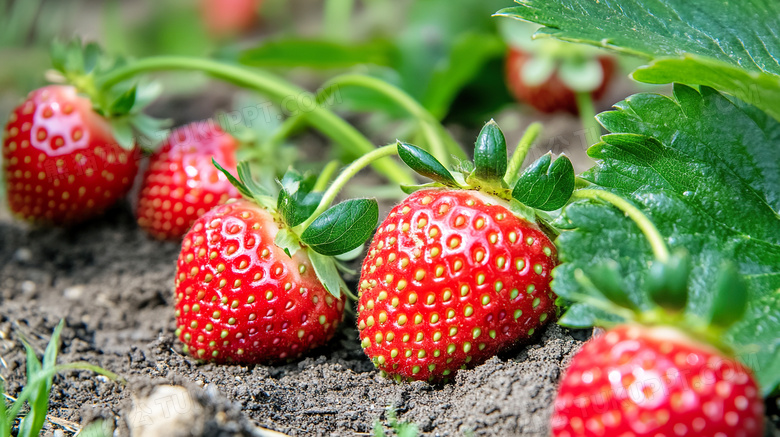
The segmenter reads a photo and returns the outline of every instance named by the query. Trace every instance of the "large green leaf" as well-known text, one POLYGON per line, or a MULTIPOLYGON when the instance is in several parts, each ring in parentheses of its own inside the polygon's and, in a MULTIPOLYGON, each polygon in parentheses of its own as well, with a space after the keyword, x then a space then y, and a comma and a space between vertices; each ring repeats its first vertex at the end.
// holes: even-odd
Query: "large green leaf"
POLYGON ((498 14, 536 23, 546 26, 537 35, 555 37, 566 41, 581 42, 654 59, 655 61, 635 72, 634 79, 651 83, 679 82, 711 86, 737 96, 766 111, 780 121, 780 38, 777 31, 780 27, 780 3, 773 0, 759 0, 748 2, 721 0, 674 0, 643 2, 632 0, 595 1, 591 0, 518 0, 519 6, 502 10, 498 14))
MULTIPOLYGON (((780 124, 748 104, 730 100, 708 87, 698 91, 686 86, 676 85, 673 98, 649 93, 635 95, 616 105, 617 110, 600 114, 599 119, 611 133, 587 152, 598 161, 596 166, 584 174, 584 178, 631 201, 653 221, 671 248, 683 247, 691 253, 693 267, 687 311, 703 317, 709 314, 719 270, 726 260, 734 262, 749 283, 750 303, 745 318, 728 331, 727 337, 735 346, 741 358, 754 369, 765 392, 769 393, 780 381, 780 373, 774 370, 780 349, 777 339, 780 320, 777 291, 780 287, 780 164, 776 150, 780 134, 780 124)), ((557 222, 559 226, 574 229, 563 233, 557 240, 562 265, 555 270, 554 290, 562 297, 572 300, 577 293, 595 293, 580 286, 574 278, 577 268, 587 273, 592 266, 610 259, 618 262, 632 301, 642 308, 651 306, 643 290, 649 264, 653 258, 649 244, 636 225, 615 208, 603 203, 585 201, 569 205, 557 222)), ((561 321, 570 325, 585 326, 609 317, 601 311, 578 304, 576 310, 561 321)))

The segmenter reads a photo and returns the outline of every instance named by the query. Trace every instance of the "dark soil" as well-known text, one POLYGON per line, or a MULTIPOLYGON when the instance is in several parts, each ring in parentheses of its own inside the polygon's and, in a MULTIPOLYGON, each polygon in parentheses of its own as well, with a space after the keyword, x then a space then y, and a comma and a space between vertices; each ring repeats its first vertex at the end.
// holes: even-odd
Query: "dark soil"
POLYGON ((124 386, 87 371, 72 371, 55 377, 47 435, 57 435, 102 417, 108 430, 115 427, 118 435, 170 436, 177 435, 271 435, 256 426, 295 436, 335 436, 368 435, 376 418, 384 420, 387 406, 397 409, 402 420, 415 422, 427 436, 547 436, 547 422, 561 371, 589 333, 582 331, 571 331, 552 324, 534 342, 470 370, 459 372, 453 385, 435 386, 422 382, 400 384, 381 378, 359 347, 353 320, 348 320, 331 344, 298 361, 280 366, 236 366, 200 364, 180 353, 180 346, 175 340, 171 293, 177 244, 151 241, 136 227, 127 209, 118 207, 104 218, 69 230, 33 229, 6 219, 0 220, 0 373, 6 380, 7 393, 17 396, 24 384, 25 355, 18 333, 23 333, 41 353, 59 319, 65 319, 60 362, 87 361, 122 375, 128 382, 124 386))
MULTIPOLYGON (((197 410, 196 419, 184 435, 215 435, 217 430, 250 436, 253 424, 292 435, 361 435, 371 431, 374 420, 382 418, 388 405, 398 410, 401 420, 416 422, 429 435, 545 435, 549 413, 562 367, 588 334, 584 332, 573 333, 553 325, 532 344, 458 375, 454 384, 436 387, 422 382, 400 384, 381 378, 360 349, 353 320, 348 320, 332 343, 299 361, 280 366, 222 366, 198 363, 180 353, 180 346, 175 340, 171 290, 178 244, 152 241, 137 229, 128 211, 119 207, 100 220, 69 230, 29 229, 26 225, 5 220, 0 221, 0 368, 10 395, 17 395, 24 384, 25 355, 18 333, 22 332, 41 353, 57 323, 64 317, 60 362, 87 361, 124 376, 129 382, 124 386, 87 371, 73 371, 57 376, 52 390, 49 432, 103 417, 123 435, 128 435, 131 427, 169 419, 150 408, 133 409, 133 405, 153 393, 155 386, 171 384, 187 387, 190 396, 167 392, 173 413, 187 414, 187 410, 197 410)), ((152 395, 152 404, 162 402, 152 395)))

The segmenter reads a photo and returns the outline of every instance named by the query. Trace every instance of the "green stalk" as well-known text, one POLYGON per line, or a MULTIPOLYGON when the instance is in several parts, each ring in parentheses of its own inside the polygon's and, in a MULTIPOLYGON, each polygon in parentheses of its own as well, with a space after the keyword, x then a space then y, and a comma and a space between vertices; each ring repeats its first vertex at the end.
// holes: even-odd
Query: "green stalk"
POLYGON ((461 159, 467 159, 466 155, 453 139, 445 144, 444 137, 450 135, 431 113, 407 93, 397 87, 379 79, 370 76, 355 74, 345 74, 329 80, 323 87, 317 97, 319 103, 326 101, 334 89, 338 89, 339 86, 355 86, 372 90, 392 100, 411 115, 419 120, 422 132, 429 144, 432 154, 447 168, 450 164, 450 154, 461 159))
POLYGON ((520 169, 529 151, 542 129, 542 124, 538 122, 534 122, 527 127, 516 148, 511 157, 505 177, 505 181, 509 187, 513 187, 517 182, 520 176, 520 169))
POLYGON ((651 220, 626 199, 607 191, 595 189, 582 189, 573 191, 572 199, 587 199, 604 201, 616 207, 625 213, 629 218, 633 220, 643 233, 649 242, 655 257, 659 262, 666 263, 670 255, 664 239, 651 220))
POLYGON ((397 144, 392 144, 376 149, 369 153, 354 161, 344 169, 325 192, 318 206, 314 212, 307 220, 295 227, 292 231, 297 235, 301 235, 306 228, 312 224, 321 214, 327 210, 338 194, 354 175, 377 159, 388 157, 397 154, 397 144))
POLYGON ((318 177, 312 190, 312 192, 317 192, 324 191, 331 179, 338 169, 340 165, 340 160, 332 160, 324 167, 322 171, 318 177))
MULTIPOLYGON (((273 75, 207 59, 170 56, 143 59, 117 69, 100 78, 99 87, 104 91, 121 82, 137 75, 156 71, 173 70, 199 71, 242 87, 253 89, 263 94, 279 104, 288 98, 304 94, 307 91, 273 75)), ((311 124, 333 140, 348 155, 355 158, 375 150, 373 144, 363 135, 352 126, 332 112, 315 104, 315 107, 305 114, 311 124)), ((391 160, 383 160, 372 163, 376 170, 394 182, 401 184, 411 184, 415 182, 408 170, 391 160)))
MULTIPOLYGON (((599 141, 601 132, 601 127, 596 118, 596 114, 591 92, 576 92, 576 101, 579 114, 583 128, 585 131, 585 141, 588 142, 588 137, 591 132, 596 135, 594 144, 599 141)), ((591 146, 593 144, 587 144, 587 146, 591 146)))

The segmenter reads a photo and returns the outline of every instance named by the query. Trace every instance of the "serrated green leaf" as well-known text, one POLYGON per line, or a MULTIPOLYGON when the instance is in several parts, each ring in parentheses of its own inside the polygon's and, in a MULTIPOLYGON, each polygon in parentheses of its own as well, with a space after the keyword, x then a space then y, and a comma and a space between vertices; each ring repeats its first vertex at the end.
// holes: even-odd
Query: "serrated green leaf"
POLYGON ((502 182, 507 169, 507 156, 506 141, 503 133, 494 120, 490 120, 482 129, 475 143, 474 155, 475 175, 478 179, 486 181, 500 181, 502 182))
POLYGON ((310 39, 287 38, 268 41, 257 47, 244 51, 240 59, 241 63, 257 67, 304 67, 326 69, 350 67, 359 64, 389 65, 393 48, 387 42, 380 40, 358 45, 350 45, 329 41, 310 39))
POLYGON ((574 188, 575 180, 574 170, 571 161, 565 156, 561 156, 551 163, 552 157, 549 152, 537 160, 522 173, 512 192, 513 198, 528 206, 546 211, 553 211, 562 207, 570 198, 574 188))
POLYGON ((532 22, 547 26, 539 31, 537 35, 554 37, 567 41, 584 43, 645 57, 656 60, 635 72, 633 78, 652 83, 670 83, 675 82, 711 86, 737 96, 766 111, 780 121, 780 38, 776 31, 780 26, 780 3, 772 1, 736 2, 725 0, 671 0, 660 2, 637 2, 633 0, 594 1, 589 0, 521 0, 519 6, 501 10, 498 14, 532 22))
MULTIPOLYGON (((777 329, 767 330, 764 326, 780 323, 780 306, 763 307, 780 285, 780 162, 777 156, 777 142, 780 137, 780 124, 746 104, 728 99, 706 87, 700 91, 677 85, 672 98, 653 94, 637 94, 616 105, 617 110, 601 114, 599 119, 609 131, 618 133, 604 136, 602 142, 591 147, 588 154, 597 160, 596 166, 583 175, 585 179, 629 200, 653 221, 671 249, 684 248, 690 253, 692 267, 686 311, 707 320, 711 311, 720 267, 727 261, 734 262, 747 282, 750 297, 746 316, 726 333, 726 338, 734 342, 737 351, 755 350, 754 356, 740 356, 757 374, 766 395, 780 383, 780 372, 769 373, 780 346, 776 341, 777 329)), ((561 234, 556 241, 563 264, 555 270, 554 290, 558 295, 570 300, 579 293, 589 293, 573 280, 577 268, 587 272, 591 266, 606 259, 613 259, 620 264, 629 297, 643 309, 652 307, 645 290, 649 264, 653 259, 651 248, 638 227, 619 210, 603 203, 584 201, 568 205, 557 222, 575 229, 561 234)))
POLYGON ((334 258, 329 256, 323 255, 312 250, 308 250, 308 254, 313 267, 318 278, 328 292, 338 299, 341 295, 341 290, 340 288, 342 283, 334 258))
POLYGON ((754 372, 764 395, 777 394, 778 390, 778 375, 780 375, 780 346, 777 333, 780 332, 780 317, 778 317, 778 308, 780 308, 780 287, 771 294, 751 303, 748 307, 748 312, 741 322, 734 325, 727 333, 725 338, 733 344, 740 345, 740 350, 736 351, 739 358, 751 368, 761 370, 754 372))
POLYGON ((315 251, 323 255, 334 256, 348 252, 363 244, 372 234, 377 224, 378 216, 378 205, 375 199, 350 199, 334 206, 327 210, 313 221, 309 227, 301 234, 301 240, 315 251))
POLYGON ((448 186, 458 187, 458 185, 452 175, 433 155, 418 147, 407 143, 399 142, 397 146, 398 148, 398 154, 402 161, 420 175, 427 177, 448 186))

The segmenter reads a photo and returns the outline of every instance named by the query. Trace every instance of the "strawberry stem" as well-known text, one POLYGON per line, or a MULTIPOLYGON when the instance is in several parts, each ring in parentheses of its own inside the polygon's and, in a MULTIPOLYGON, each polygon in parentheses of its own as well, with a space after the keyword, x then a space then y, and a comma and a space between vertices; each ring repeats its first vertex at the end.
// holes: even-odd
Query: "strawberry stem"
POLYGON ((585 135, 584 137, 589 146, 599 141, 601 133, 601 127, 596 118, 596 113, 592 97, 591 92, 576 92, 576 102, 583 129, 585 130, 585 135), (592 134, 595 137, 593 141, 588 141, 592 134))
POLYGON ((327 101, 328 97, 340 86, 355 86, 372 90, 392 100, 411 115, 419 120, 421 130, 429 145, 431 153, 446 167, 450 167, 450 154, 464 160, 467 156, 432 114, 412 97, 401 89, 377 78, 356 74, 346 74, 334 78, 328 81, 317 95, 317 102, 321 104, 327 101), (448 140, 450 147, 443 141, 445 136, 448 140))
POLYGON ((338 169, 340 165, 340 160, 332 160, 324 167, 317 179, 313 188, 312 187, 312 192, 317 192, 324 191, 334 175, 338 169))
MULTIPOLYGON (((199 71, 242 87, 257 90, 278 103, 287 98, 303 95, 306 91, 285 80, 272 75, 221 62, 198 58, 168 56, 143 59, 112 71, 101 78, 98 86, 104 91, 121 82, 140 74, 164 70, 176 70, 199 71)), ((372 143, 356 129, 334 113, 316 104, 313 109, 306 115, 311 124, 333 140, 344 151, 353 156, 367 154, 375 149, 372 143)), ((381 160, 371 164, 383 175, 394 182, 402 184, 414 184, 414 179, 408 171, 391 160, 381 160)))
POLYGON ((358 159, 354 161, 344 169, 325 192, 317 208, 308 219, 293 229, 294 234, 301 235, 306 228, 319 217, 322 213, 326 211, 345 184, 361 170, 376 160, 393 155, 397 154, 397 144, 391 144, 374 150, 358 159))
POLYGON ((651 220, 632 204, 624 198, 607 191, 595 189, 581 189, 573 191, 572 199, 582 199, 599 200, 604 201, 616 207, 625 213, 628 217, 632 219, 644 234, 650 244, 656 259, 665 264, 669 259, 670 255, 664 239, 651 220))
POLYGON ((505 177, 505 181, 509 187, 513 187, 519 179, 521 174, 520 170, 523 163, 534 142, 542 130, 542 124, 538 122, 533 122, 526 129, 511 157, 505 177))

